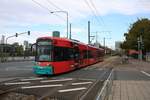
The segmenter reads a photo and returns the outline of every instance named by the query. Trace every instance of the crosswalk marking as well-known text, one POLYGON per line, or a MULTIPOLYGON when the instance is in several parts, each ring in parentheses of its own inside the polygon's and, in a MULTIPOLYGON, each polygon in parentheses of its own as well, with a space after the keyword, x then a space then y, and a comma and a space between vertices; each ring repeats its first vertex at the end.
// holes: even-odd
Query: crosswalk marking
POLYGON ((28 81, 37 80, 41 80, 45 78, 28 78, 26 79, 19 79, 22 81, 28 81))
POLYGON ((52 80, 46 80, 40 81, 41 83, 54 82, 67 81, 74 80, 71 78, 67 78, 65 79, 52 80))
POLYGON ((4 83, 4 85, 14 85, 25 84, 29 84, 31 82, 14 82, 12 83, 4 83))
POLYGON ((77 85, 90 84, 94 82, 79 82, 77 83, 72 83, 72 85, 77 85))
POLYGON ((61 90, 58 90, 58 92, 63 93, 64 92, 77 91, 87 89, 86 87, 83 87, 79 88, 74 88, 61 90))
POLYGON ((63 86, 62 84, 56 84, 52 85, 41 85, 33 86, 29 86, 21 87, 21 89, 25 89, 38 88, 50 87, 54 87, 63 86))

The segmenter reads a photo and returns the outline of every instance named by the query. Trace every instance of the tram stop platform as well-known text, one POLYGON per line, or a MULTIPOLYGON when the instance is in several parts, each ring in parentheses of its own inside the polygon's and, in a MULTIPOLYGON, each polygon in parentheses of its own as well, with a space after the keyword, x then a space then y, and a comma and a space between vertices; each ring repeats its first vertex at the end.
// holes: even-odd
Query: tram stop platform
POLYGON ((114 68, 115 72, 114 77, 113 84, 110 92, 109 95, 106 100, 150 100, 150 63, 143 61, 142 61, 131 59, 128 64, 120 64, 118 63, 114 68))
POLYGON ((108 98, 108 100, 150 100, 150 81, 143 81, 139 80, 141 81, 126 80, 117 80, 113 81, 113 84, 111 92, 108 98))

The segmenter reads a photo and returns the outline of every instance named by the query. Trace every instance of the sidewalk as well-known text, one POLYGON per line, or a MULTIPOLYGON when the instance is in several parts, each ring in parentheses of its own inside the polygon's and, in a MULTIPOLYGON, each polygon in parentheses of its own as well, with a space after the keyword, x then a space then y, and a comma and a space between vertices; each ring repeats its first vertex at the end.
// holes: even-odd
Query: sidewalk
MULTIPOLYGON (((129 77, 129 79, 123 80, 122 79, 114 80, 113 82, 112 91, 111 89, 110 94, 106 100, 150 100, 150 80, 143 79, 141 80, 135 79, 129 80, 131 76, 131 78, 132 78, 136 76, 138 79, 138 77, 142 77, 143 73, 140 72, 143 71, 150 73, 150 63, 142 61, 136 60, 132 59, 134 60, 130 60, 128 64, 124 64, 118 63, 114 69, 116 71, 124 72, 124 76, 126 71, 127 72, 129 72, 126 74, 130 74, 129 75, 125 77, 129 77), (138 73, 140 74, 137 74, 138 73)), ((144 76, 148 77, 150 76, 146 75, 144 76)))
POLYGON ((128 81, 122 80, 118 80, 114 81, 111 93, 110 92, 109 99, 107 100, 150 100, 150 81, 130 81, 126 80, 128 81))

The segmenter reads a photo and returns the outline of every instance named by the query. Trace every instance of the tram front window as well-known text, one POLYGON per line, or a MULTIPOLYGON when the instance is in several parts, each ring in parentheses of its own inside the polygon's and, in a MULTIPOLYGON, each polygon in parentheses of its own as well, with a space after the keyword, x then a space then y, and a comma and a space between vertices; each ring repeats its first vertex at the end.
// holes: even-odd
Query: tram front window
POLYGON ((37 44, 37 52, 36 61, 52 61, 51 57, 52 59, 51 54, 52 47, 51 42, 47 41, 39 41, 37 44))

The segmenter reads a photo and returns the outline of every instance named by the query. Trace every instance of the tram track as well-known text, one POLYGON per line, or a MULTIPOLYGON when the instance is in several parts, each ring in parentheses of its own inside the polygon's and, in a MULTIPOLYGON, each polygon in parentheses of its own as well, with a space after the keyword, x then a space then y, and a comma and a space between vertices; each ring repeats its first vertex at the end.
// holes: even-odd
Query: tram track
POLYGON ((107 69, 109 70, 107 71, 101 76, 100 76, 102 80, 96 80, 96 82, 92 85, 90 89, 84 93, 85 94, 81 96, 80 100, 96 100, 96 96, 98 95, 99 91, 101 91, 102 88, 105 82, 108 78, 113 68, 109 68, 111 69, 107 69), (95 96, 95 94, 96 94, 96 95, 95 96))

